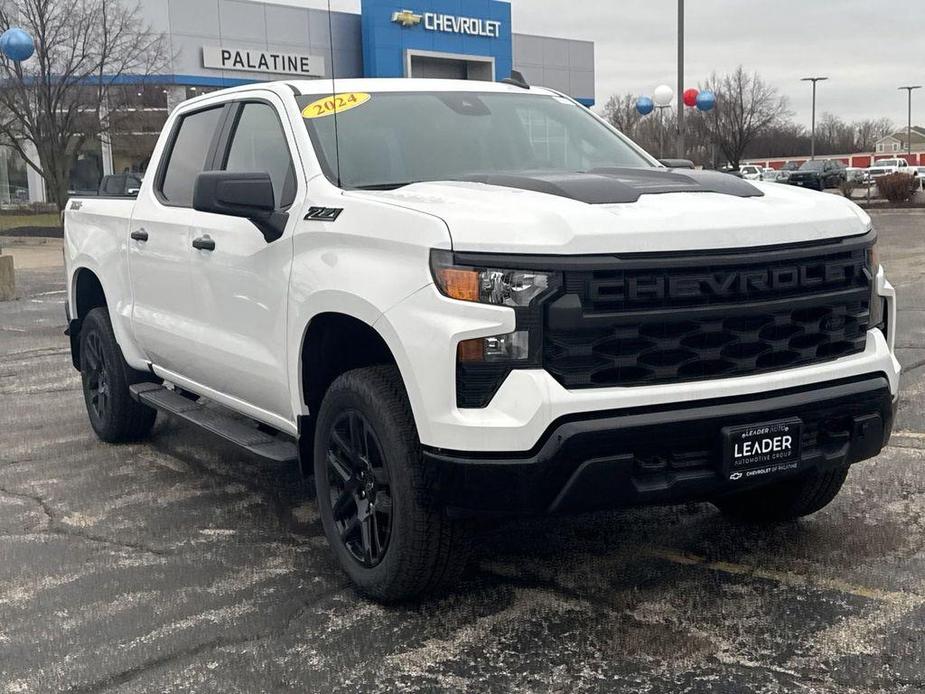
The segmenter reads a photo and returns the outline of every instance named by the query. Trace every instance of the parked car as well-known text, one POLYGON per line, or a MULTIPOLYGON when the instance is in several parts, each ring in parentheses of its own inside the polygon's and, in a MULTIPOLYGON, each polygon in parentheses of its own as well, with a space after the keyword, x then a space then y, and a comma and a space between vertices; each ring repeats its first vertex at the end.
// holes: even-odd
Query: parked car
POLYGON ((761 180, 768 182, 776 182, 778 179, 778 170, 768 167, 762 169, 761 176, 761 180))
POLYGON ((781 168, 777 170, 777 178, 778 182, 787 182, 792 172, 798 170, 801 164, 798 162, 786 162, 781 168))
POLYGON ((742 165, 739 170, 743 179, 748 180, 761 180, 762 174, 762 168, 756 165, 742 165))
POLYGON ((866 182, 866 169, 858 167, 845 167, 846 180, 855 184, 862 184, 866 182))
POLYGON ((826 159, 824 160, 808 160, 798 170, 791 172, 786 182, 792 185, 809 188, 821 191, 828 188, 834 188, 846 180, 845 168, 839 161, 826 159))
POLYGON ((925 190, 925 166, 916 166, 912 168, 914 168, 921 188, 925 190))
POLYGON ((898 173, 910 176, 910 185, 913 190, 917 190, 921 185, 919 174, 917 167, 911 166, 905 158, 881 159, 872 166, 867 169, 868 181, 875 184, 879 177, 898 173))
POLYGON ((884 159, 876 161, 872 166, 868 168, 868 172, 872 179, 877 176, 895 173, 911 173, 912 168, 906 160, 902 158, 895 158, 893 159, 884 159))
POLYGON ((870 216, 846 199, 778 186, 761 186, 711 171, 669 171, 591 111, 556 91, 499 83, 420 79, 343 79, 333 96, 322 79, 250 84, 184 101, 168 116, 137 198, 72 198, 65 211, 66 308, 73 364, 79 370, 90 427, 106 442, 138 441, 151 433, 158 411, 195 424, 264 459, 312 473, 321 523, 336 560, 363 593, 388 601, 412 597, 449 583, 465 567, 471 516, 551 514, 633 505, 710 501, 735 520, 774 523, 814 513, 836 497, 852 464, 877 455, 889 437, 898 397, 895 293, 880 268, 870 216), (568 155, 528 124, 539 120, 556 122, 568 155))

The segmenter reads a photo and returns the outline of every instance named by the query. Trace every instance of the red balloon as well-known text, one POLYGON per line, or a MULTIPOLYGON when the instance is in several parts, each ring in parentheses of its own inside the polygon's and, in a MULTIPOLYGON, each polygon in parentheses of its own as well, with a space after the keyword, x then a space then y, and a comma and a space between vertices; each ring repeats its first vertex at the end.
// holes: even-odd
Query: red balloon
POLYGON ((685 105, 689 107, 693 107, 696 105, 697 97, 699 93, 698 89, 691 88, 683 91, 683 101, 685 105))

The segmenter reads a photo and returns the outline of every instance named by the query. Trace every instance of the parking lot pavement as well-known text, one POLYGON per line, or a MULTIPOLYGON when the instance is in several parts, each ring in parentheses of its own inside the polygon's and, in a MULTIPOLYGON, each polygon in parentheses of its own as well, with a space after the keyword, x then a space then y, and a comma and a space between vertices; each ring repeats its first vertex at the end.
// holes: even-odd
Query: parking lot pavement
POLYGON ((877 460, 854 467, 844 491, 829 507, 809 519, 768 529, 733 525, 706 504, 494 524, 486 528, 465 581, 454 593, 412 606, 384 608, 355 595, 327 552, 314 503, 293 469, 273 469, 189 426, 161 418, 148 444, 105 446, 91 434, 64 336, 62 269, 38 262, 17 277, 21 300, 0 305, 0 692, 216 692, 442 690, 468 691, 801 692, 923 692, 925 684, 925 213, 877 213, 883 260, 899 293, 899 356, 905 367, 903 396, 893 441, 877 460))

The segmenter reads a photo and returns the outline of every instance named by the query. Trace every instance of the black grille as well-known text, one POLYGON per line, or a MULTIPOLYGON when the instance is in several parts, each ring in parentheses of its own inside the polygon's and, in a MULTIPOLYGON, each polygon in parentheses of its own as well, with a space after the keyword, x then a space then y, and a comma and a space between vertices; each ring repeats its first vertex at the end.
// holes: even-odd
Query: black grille
POLYGON ((840 245, 719 255, 653 256, 573 265, 563 273, 563 292, 546 306, 543 365, 565 388, 643 385, 752 374, 816 363, 863 351, 870 317, 871 278, 866 245, 840 245))

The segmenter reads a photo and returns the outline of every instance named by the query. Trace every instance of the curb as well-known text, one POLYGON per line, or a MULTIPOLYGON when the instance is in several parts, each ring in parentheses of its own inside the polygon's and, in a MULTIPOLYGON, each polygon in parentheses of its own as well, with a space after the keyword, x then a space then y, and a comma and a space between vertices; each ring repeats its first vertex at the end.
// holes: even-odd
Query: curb
POLYGON ((0 248, 8 246, 36 246, 49 245, 55 247, 59 247, 63 245, 63 239, 59 238, 45 237, 29 237, 7 236, 0 236, 0 248))

